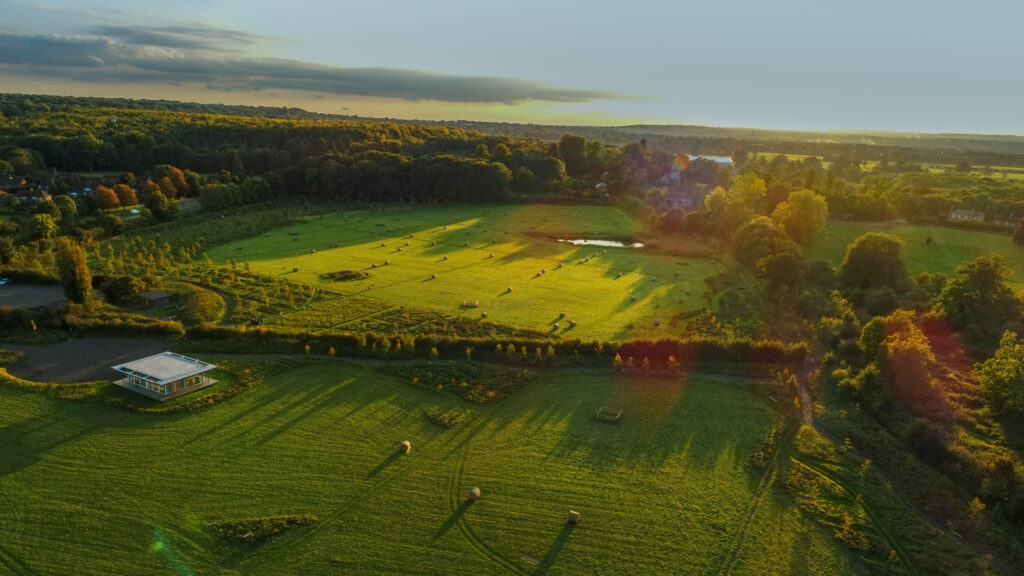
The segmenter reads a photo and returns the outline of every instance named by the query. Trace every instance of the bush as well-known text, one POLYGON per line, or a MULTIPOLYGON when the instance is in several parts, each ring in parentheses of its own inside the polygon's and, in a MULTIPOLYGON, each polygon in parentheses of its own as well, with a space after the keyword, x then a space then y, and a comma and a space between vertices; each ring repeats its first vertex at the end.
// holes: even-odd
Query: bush
POLYGON ((463 413, 454 411, 444 412, 436 408, 431 408, 426 411, 425 414, 430 420, 446 428, 452 428, 463 419, 463 413))
POLYGON ((145 287, 142 281, 133 276, 113 276, 103 280, 99 286, 108 301, 115 304, 122 304, 126 302, 143 291, 145 287))
POLYGON ((315 524, 319 521, 316 516, 309 514, 301 515, 288 515, 272 517, 264 517, 225 522, 218 522, 207 524, 220 538, 245 542, 255 542, 265 540, 286 530, 293 527, 311 525, 315 524))

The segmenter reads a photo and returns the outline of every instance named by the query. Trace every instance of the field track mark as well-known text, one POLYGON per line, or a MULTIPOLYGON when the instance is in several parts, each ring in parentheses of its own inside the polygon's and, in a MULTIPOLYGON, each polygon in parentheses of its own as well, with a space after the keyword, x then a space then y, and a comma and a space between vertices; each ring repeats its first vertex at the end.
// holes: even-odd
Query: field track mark
MULTIPOLYGON (((899 556, 900 563, 904 565, 911 574, 919 575, 920 572, 902 545, 891 533, 886 525, 878 516, 872 507, 868 504, 866 499, 862 498, 859 503, 870 521, 887 542, 891 550, 895 550, 899 556)), ((858 492, 853 490, 842 480, 819 468, 805 458, 793 458, 801 465, 841 487, 853 501, 857 501, 858 492)))
POLYGON ((773 485, 777 477, 778 462, 784 446, 788 446, 795 436, 796 426, 792 428, 778 445, 766 470, 755 492, 755 496, 744 515, 738 537, 733 546, 725 565, 718 572, 723 576, 730 574, 741 550, 745 543, 746 538, 760 504, 766 494, 773 485))
MULTIPOLYGON (((522 568, 505 558, 493 550, 474 532, 463 514, 458 519, 456 524, 463 535, 470 544, 484 556, 509 571, 518 574, 530 574, 522 568)), ((462 478, 465 461, 470 447, 466 446, 458 451, 457 461, 450 478, 449 491, 449 507, 452 514, 456 514, 463 502, 459 489, 462 485, 462 478)))
POLYGON ((0 565, 4 566, 14 574, 21 576, 34 576, 35 572, 28 567, 23 561, 10 552, 8 547, 0 546, 0 565))

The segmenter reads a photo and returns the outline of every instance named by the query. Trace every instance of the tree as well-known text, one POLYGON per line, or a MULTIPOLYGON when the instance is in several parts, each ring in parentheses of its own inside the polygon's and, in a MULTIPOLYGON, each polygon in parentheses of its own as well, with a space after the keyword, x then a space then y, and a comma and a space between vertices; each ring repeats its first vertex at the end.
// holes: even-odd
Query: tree
POLYGON ((15 250, 15 246, 13 238, 6 236, 0 236, 0 264, 6 264, 14 254, 15 250))
POLYGON ((585 174, 589 168, 586 155, 586 141, 583 137, 565 134, 562 137, 558 144, 559 155, 565 164, 567 173, 571 176, 576 177, 585 174))
POLYGON ((106 299, 113 303, 118 304, 125 302, 132 297, 140 293, 145 287, 141 280, 133 276, 116 276, 109 277, 102 282, 101 288, 106 299))
POLYGON ((963 173, 968 173, 972 171, 972 166, 970 162, 966 159, 958 162, 955 167, 955 171, 963 173))
POLYGON ((129 186, 125 184, 118 184, 114 186, 113 190, 117 197, 120 205, 126 207, 133 205, 138 204, 138 200, 134 190, 129 186))
POLYGON ((56 252, 56 261, 59 275, 65 294, 70 301, 82 304, 89 302, 92 293, 91 282, 92 277, 87 265, 87 256, 81 246, 67 238, 61 238, 58 242, 56 252))
POLYGON ((946 317, 952 326, 960 330, 969 330, 993 343, 1003 331, 1004 325, 1017 319, 1021 312, 1021 304, 1007 283, 1007 279, 1012 273, 1000 255, 980 257, 957 268, 957 276, 950 278, 936 300, 937 307, 946 317))
POLYGON ((94 190, 93 197, 97 207, 103 210, 108 210, 119 207, 121 204, 117 195, 113 190, 105 186, 99 186, 94 190))
POLYGON ((145 203, 146 208, 150 211, 155 219, 159 221, 167 221, 173 219, 175 215, 177 207, 175 202, 157 190, 152 193, 145 203))
POLYGON ((798 257, 802 256, 800 249, 786 233, 765 216, 758 216, 738 228, 733 236, 732 241, 733 250, 737 260, 745 265, 753 267, 764 258, 787 253, 798 257))
POLYGON ((772 219, 779 225, 797 242, 802 245, 807 245, 822 234, 824 230, 828 216, 828 204, 824 197, 810 190, 803 189, 792 192, 789 196, 787 201, 780 203, 772 213, 772 219))
POLYGON ((880 232, 871 232, 861 236, 848 247, 844 260, 840 267, 839 276, 842 283, 848 287, 868 289, 883 286, 898 287, 906 281, 906 268, 902 253, 904 243, 900 238, 880 232))
POLYGON ((38 238, 52 238, 56 233, 58 229, 58 225, 52 216, 48 214, 37 214, 33 216, 33 228, 38 238))
POLYGON ((65 195, 53 197, 54 204, 58 207, 61 218, 65 222, 74 219, 78 214, 78 208, 76 202, 72 197, 65 195))
POLYGON ((975 370, 987 401, 997 413, 1016 420, 1024 418, 1024 343, 1013 332, 1006 332, 1003 336, 998 349, 992 358, 975 366, 975 370))
POLYGON ((1024 219, 1021 219, 1017 224, 1013 234, 1013 242, 1020 246, 1024 248, 1024 219))
POLYGON ((756 211, 760 206, 766 194, 767 188, 765 181, 753 172, 747 172, 734 178, 729 191, 730 198, 738 200, 750 208, 756 211))

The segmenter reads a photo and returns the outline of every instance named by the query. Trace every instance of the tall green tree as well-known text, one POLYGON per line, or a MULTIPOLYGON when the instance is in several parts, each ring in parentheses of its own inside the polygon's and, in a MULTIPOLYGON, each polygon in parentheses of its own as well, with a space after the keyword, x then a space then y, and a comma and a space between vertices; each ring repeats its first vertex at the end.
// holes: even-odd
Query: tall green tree
POLYGON ((586 155, 586 141, 583 137, 565 134, 558 143, 558 151, 561 158, 564 161, 567 173, 571 176, 576 177, 585 174, 589 168, 586 155))
POLYGON ((1013 332, 1006 332, 1001 339, 999 348, 992 358, 975 366, 976 373, 987 401, 996 412, 1018 420, 1024 417, 1024 343, 1013 332))
POLYGON ((772 219, 779 225, 797 242, 802 245, 807 245, 820 236, 824 230, 829 214, 827 201, 824 197, 810 190, 804 189, 792 192, 789 196, 787 201, 780 203, 772 213, 772 219))
POLYGON ((753 172, 747 172, 734 178, 729 191, 730 198, 737 200, 753 210, 758 210, 762 203, 765 197, 767 189, 765 181, 753 172))
POLYGON ((871 232, 861 236, 848 247, 844 260, 840 266, 839 275, 841 282, 848 287, 866 289, 886 286, 895 288, 903 284, 907 277, 906 267, 903 257, 904 242, 899 238, 885 233, 871 232))
POLYGON ((87 265, 87 256, 81 246, 66 237, 62 237, 58 241, 56 248, 56 261, 59 275, 65 294, 70 301, 83 304, 90 301, 92 293, 91 283, 92 277, 87 265))
POLYGON ((1019 246, 1024 247, 1024 219, 1021 219, 1017 224, 1014 231, 1013 236, 1013 241, 1019 246))
POLYGON ((33 228, 38 238, 51 238, 56 235, 58 228, 56 220, 50 214, 37 214, 32 217, 33 228))
POLYGON ((150 211, 155 219, 159 221, 165 221, 173 219, 176 213, 177 206, 174 201, 166 196, 161 191, 157 190, 152 192, 148 199, 146 200, 145 205, 150 211))
POLYGON ((1007 266, 1001 255, 980 257, 957 268, 957 275, 949 279, 937 299, 937 307, 946 317, 952 326, 960 330, 970 331, 992 343, 999 337, 1007 323, 1015 321, 1021 315, 1021 302, 1014 294, 1007 281, 1012 272, 1007 266))

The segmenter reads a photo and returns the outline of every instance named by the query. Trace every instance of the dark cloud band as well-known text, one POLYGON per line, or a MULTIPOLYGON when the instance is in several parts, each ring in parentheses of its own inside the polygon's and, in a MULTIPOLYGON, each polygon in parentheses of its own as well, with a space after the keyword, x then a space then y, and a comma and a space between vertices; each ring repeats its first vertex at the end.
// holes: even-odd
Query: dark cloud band
POLYGON ((168 83, 178 84, 197 82, 219 90, 293 89, 324 93, 452 102, 513 103, 531 100, 558 102, 578 102, 622 97, 608 92, 566 88, 525 80, 495 77, 447 75, 406 69, 333 67, 292 60, 237 56, 218 58, 207 51, 214 49, 223 52, 224 43, 237 45, 255 42, 259 37, 244 32, 226 31, 229 35, 217 37, 218 30, 201 27, 142 28, 129 31, 106 27, 93 32, 105 34, 101 38, 0 34, 0 70, 49 78, 58 77, 83 81, 168 83), (106 36, 120 37, 122 41, 115 41, 106 36))

